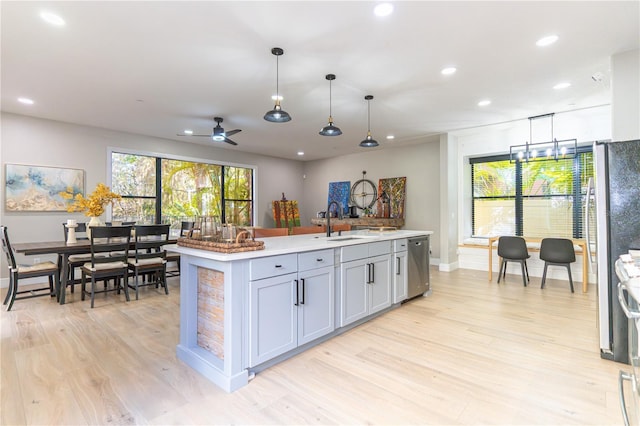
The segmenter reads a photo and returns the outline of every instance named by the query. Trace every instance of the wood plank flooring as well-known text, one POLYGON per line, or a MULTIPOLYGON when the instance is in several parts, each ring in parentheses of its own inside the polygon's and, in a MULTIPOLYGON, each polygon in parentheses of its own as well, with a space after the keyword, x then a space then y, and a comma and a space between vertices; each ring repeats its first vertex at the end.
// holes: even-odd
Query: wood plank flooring
POLYGON ((139 301, 124 302, 124 295, 99 295, 94 309, 76 293, 67 295, 68 303, 61 307, 47 297, 15 302, 12 312, 1 312, 1 420, 2 425, 42 424, 473 424, 622 425, 617 392, 617 372, 629 366, 600 359, 597 336, 595 291, 570 293, 567 282, 550 280, 542 291, 536 278, 525 289, 518 275, 508 275, 505 283, 487 282, 485 272, 465 270, 443 273, 432 268, 433 295, 411 302, 257 375, 246 387, 228 395, 177 359, 174 352, 179 336, 179 279, 171 278, 169 297, 154 288, 143 288, 139 301))

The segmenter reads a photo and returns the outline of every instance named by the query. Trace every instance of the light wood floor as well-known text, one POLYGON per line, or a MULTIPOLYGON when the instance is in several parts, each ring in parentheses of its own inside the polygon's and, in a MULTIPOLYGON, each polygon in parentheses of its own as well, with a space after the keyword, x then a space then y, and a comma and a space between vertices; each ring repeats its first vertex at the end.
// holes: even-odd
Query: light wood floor
POLYGON ((600 359, 597 340, 595 291, 570 293, 567 282, 550 280, 542 291, 537 278, 525 289, 518 275, 508 276, 505 284, 488 283, 485 272, 464 270, 443 274, 432 268, 433 295, 418 299, 261 373, 245 387, 231 394, 225 393, 175 358, 179 329, 179 291, 177 278, 172 279, 169 297, 154 289, 143 289, 139 300, 125 303, 123 295, 100 295, 93 310, 75 294, 67 296, 70 303, 60 307, 47 297, 16 302, 11 312, 2 311, 1 378, 1 424, 452 424, 622 425, 617 393, 617 374, 628 366, 600 359))

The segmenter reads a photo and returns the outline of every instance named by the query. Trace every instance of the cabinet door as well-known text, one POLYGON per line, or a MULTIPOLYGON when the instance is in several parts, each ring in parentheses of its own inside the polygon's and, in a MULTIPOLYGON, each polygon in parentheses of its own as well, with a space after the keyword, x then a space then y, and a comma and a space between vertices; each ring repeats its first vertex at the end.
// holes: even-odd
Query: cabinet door
POLYGON ((408 279, 407 275, 408 259, 406 250, 394 253, 393 260, 394 261, 393 282, 394 294, 393 303, 399 303, 407 298, 407 279, 408 279))
POLYGON ((272 358, 297 347, 297 313, 298 309, 295 305, 296 287, 295 289, 297 274, 294 273, 250 282, 250 366, 255 366, 272 358))
POLYGON ((371 264, 368 288, 369 298, 368 296, 369 310, 368 314, 372 314, 390 306, 392 298, 391 261, 390 255, 384 255, 368 259, 368 263, 371 264))
POLYGON ((334 268, 330 266, 298 273, 298 297, 299 301, 298 312, 298 346, 311 341, 332 332, 335 328, 334 297, 334 268))
POLYGON ((340 326, 344 326, 361 318, 364 318, 368 313, 367 285, 367 259, 362 259, 354 261, 342 263, 340 269, 340 289, 341 293, 340 302, 340 314, 341 322, 340 326))

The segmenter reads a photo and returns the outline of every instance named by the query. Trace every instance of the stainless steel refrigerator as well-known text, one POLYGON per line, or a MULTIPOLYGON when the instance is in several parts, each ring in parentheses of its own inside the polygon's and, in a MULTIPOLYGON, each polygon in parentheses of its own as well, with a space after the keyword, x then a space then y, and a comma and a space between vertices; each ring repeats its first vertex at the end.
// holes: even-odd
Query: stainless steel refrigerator
POLYGON ((621 254, 627 253, 629 249, 637 247, 640 243, 640 140, 612 142, 595 142, 594 147, 594 163, 595 191, 588 191, 586 207, 587 245, 597 270, 598 306, 598 323, 601 357, 628 364, 628 333, 627 320, 617 300, 617 287, 618 281, 615 271, 615 262, 621 254), (590 222, 595 224, 595 229, 587 229, 590 222), (593 214, 595 207, 595 220, 590 221, 589 216, 593 214), (596 243, 593 243, 594 230, 596 243), (591 252, 595 246, 595 254, 591 252))

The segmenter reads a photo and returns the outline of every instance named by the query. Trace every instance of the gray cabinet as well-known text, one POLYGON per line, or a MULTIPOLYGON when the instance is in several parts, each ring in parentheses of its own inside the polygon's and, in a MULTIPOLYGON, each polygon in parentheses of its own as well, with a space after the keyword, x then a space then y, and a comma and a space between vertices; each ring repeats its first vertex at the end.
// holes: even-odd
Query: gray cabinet
POLYGON ((349 246, 341 248, 340 281, 340 295, 339 299, 340 313, 340 327, 344 326, 391 306, 392 297, 391 262, 391 241, 385 241, 349 246))
POLYGON ((297 344, 301 345, 323 336, 335 330, 334 309, 334 270, 332 266, 329 266, 298 273, 298 286, 299 302, 297 308, 298 312, 297 325, 297 344))
POLYGON ((393 268, 393 303, 399 303, 406 299, 408 294, 408 278, 407 271, 408 265, 407 246, 408 242, 406 238, 404 239, 399 239, 394 241, 393 268))
POLYGON ((267 278, 250 282, 250 366, 254 366, 293 349, 297 346, 297 310, 295 296, 296 273, 267 278))
POLYGON ((335 330, 333 249, 259 259, 250 262, 250 291, 249 304, 250 320, 249 343, 250 347, 249 362, 250 366, 256 366, 335 330), (266 277, 265 275, 294 270, 298 268, 299 272, 266 277))

